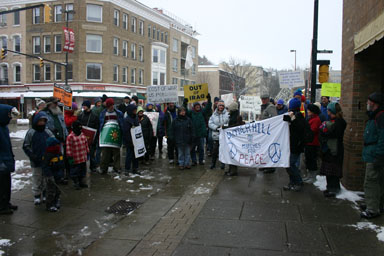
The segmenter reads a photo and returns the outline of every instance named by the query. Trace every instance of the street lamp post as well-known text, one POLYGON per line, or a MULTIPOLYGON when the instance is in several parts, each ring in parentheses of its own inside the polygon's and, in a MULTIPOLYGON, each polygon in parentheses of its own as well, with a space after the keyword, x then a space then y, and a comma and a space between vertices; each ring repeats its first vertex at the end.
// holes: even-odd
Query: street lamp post
POLYGON ((296 72, 296 50, 292 49, 291 51, 290 49, 290 52, 294 52, 295 59, 294 64, 294 69, 296 72))
MULTIPOLYGON (((69 85, 68 87, 68 51, 66 51, 65 60, 66 65, 65 66, 65 85, 68 89, 69 85)), ((69 20, 68 18, 69 14, 75 14, 75 11, 73 10, 66 10, 63 12, 67 15, 65 15, 66 19, 66 25, 67 29, 69 25, 69 20)))

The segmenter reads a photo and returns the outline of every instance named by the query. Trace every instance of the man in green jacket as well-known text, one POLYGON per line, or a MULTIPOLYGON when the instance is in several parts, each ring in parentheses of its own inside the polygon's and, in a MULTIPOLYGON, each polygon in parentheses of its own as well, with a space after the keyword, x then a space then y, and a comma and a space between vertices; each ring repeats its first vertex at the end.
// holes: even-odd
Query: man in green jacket
POLYGON ((192 123, 194 130, 195 135, 192 141, 191 154, 192 162, 192 166, 197 165, 196 147, 199 155, 199 164, 204 166, 204 149, 205 139, 207 135, 207 127, 205 119, 207 112, 211 110, 212 106, 211 97, 208 92, 207 98, 208 102, 202 110, 200 103, 197 102, 193 104, 193 110, 187 109, 188 100, 189 99, 184 99, 184 104, 183 102, 184 107, 187 111, 187 115, 192 119, 192 123))
POLYGON ((378 217, 379 215, 384 213, 384 103, 383 94, 375 92, 369 95, 367 103, 367 113, 369 118, 364 133, 364 138, 363 159, 366 163, 366 167, 364 187, 366 206, 362 207, 361 217, 368 219, 378 217))

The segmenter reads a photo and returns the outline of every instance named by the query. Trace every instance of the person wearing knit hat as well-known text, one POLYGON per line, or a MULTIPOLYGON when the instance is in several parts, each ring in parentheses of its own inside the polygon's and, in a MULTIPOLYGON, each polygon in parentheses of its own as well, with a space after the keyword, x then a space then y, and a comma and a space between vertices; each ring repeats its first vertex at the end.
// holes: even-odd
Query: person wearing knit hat
POLYGON ((91 107, 91 102, 89 100, 85 100, 84 102, 83 100, 82 107, 86 106, 89 110, 91 107))
POLYGON ((131 100, 129 96, 125 96, 122 103, 118 106, 118 110, 120 110, 123 114, 124 116, 127 110, 127 107, 130 103, 131 100))
POLYGON ((100 117, 101 112, 103 111, 105 106, 103 105, 102 100, 101 98, 96 98, 94 102, 95 105, 94 106, 92 109, 93 114, 97 116, 98 117, 100 117))
POLYGON ((301 90, 299 91, 295 91, 294 93, 294 97, 299 99, 300 101, 302 96, 302 91, 301 90))
MULTIPOLYGON (((239 126, 244 124, 244 123, 239 111, 239 107, 237 102, 233 102, 228 106, 229 116, 228 128, 239 126)), ((225 175, 228 176, 237 176, 238 174, 238 167, 234 165, 229 165, 228 171, 225 172, 225 175)))
POLYGON ((142 106, 137 106, 137 111, 138 119, 141 125, 143 137, 144 137, 144 143, 146 148, 146 152, 144 156, 144 164, 149 166, 150 162, 149 162, 151 155, 151 144, 153 140, 154 135, 153 131, 153 127, 151 121, 148 116, 144 114, 144 110, 142 106))
POLYGON ((327 105, 328 116, 330 117, 330 121, 324 121, 320 128, 320 133, 321 143, 320 148, 322 152, 322 162, 320 170, 320 175, 326 176, 327 184, 327 189, 323 193, 325 197, 335 197, 340 191, 340 177, 341 179, 343 174, 342 170, 343 164, 344 150, 343 139, 345 130, 347 125, 343 117, 342 110, 339 104, 334 102, 332 102, 327 105))
POLYGON ((284 104, 284 100, 283 99, 279 99, 277 102, 276 108, 278 116, 279 115, 280 115, 284 114, 288 112, 288 107, 284 104))
POLYGON ((292 98, 289 102, 289 111, 299 111, 301 106, 301 102, 298 98, 294 97, 296 98, 292 98))
POLYGON ((368 219, 374 218, 380 216, 380 214, 384 214, 384 193, 383 195, 384 187, 384 110, 383 93, 375 92, 368 96, 367 105, 367 114, 369 119, 366 124, 364 132, 364 145, 362 157, 364 162, 366 162, 365 179, 364 183, 365 201, 366 206, 361 213, 361 217, 368 219))
POLYGON ((114 101, 112 98, 108 98, 105 102, 106 108, 101 112, 99 120, 99 130, 100 134, 99 139, 100 139, 99 144, 101 151, 100 170, 101 174, 106 174, 110 163, 113 162, 113 167, 114 171, 118 173, 121 171, 120 158, 120 148, 122 144, 122 134, 124 122, 124 117, 122 112, 115 108, 114 101))
POLYGON ((321 107, 320 109, 322 113, 325 117, 326 121, 329 121, 330 119, 328 115, 328 112, 327 107, 330 102, 330 97, 326 96, 322 96, 321 99, 321 107))
POLYGON ((36 103, 36 108, 37 106, 38 111, 42 111, 46 106, 46 102, 44 100, 40 99, 38 99, 36 103))
POLYGON ((72 108, 69 110, 65 110, 64 113, 64 118, 66 127, 69 133, 72 131, 72 125, 77 119, 78 118, 77 113, 78 107, 76 102, 72 102, 72 108))

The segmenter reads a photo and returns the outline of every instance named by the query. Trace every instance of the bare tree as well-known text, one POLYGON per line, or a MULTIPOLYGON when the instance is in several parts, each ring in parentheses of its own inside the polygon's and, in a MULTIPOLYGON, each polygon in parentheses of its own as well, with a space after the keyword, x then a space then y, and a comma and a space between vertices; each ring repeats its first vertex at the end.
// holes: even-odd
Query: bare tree
POLYGON ((204 54, 201 58, 201 56, 198 56, 198 64, 201 65, 213 65, 213 61, 212 63, 204 54))
POLYGON ((197 77, 197 83, 199 84, 206 83, 210 84, 210 73, 208 72, 198 72, 197 77))

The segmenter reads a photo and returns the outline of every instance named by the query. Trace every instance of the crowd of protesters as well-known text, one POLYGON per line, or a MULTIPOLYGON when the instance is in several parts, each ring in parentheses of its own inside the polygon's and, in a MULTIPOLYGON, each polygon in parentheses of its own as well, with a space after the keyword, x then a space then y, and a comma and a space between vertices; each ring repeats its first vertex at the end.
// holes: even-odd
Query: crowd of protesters
MULTIPOLYGON (((116 106, 113 98, 109 98, 105 95, 95 100, 93 108, 89 99, 82 102, 81 111, 74 102, 71 109, 62 112, 57 99, 52 97, 45 101, 39 100, 23 145, 23 150, 30 160, 32 169, 32 188, 35 206, 45 203, 47 211, 56 212, 60 207, 60 190, 57 184, 67 184, 70 178, 76 190, 89 187, 85 181, 88 160, 90 172, 108 173, 109 167, 116 173, 127 175, 140 174, 139 164, 149 165, 155 161, 156 148, 160 156, 163 152, 163 138, 166 138, 169 164, 177 164, 180 170, 190 169, 194 166, 206 164, 206 156, 211 156, 210 169, 216 169, 219 153, 219 130, 244 124, 239 111, 239 103, 233 102, 226 107, 223 100, 216 97, 212 105, 209 93, 206 102, 189 104, 187 98, 179 108, 175 103, 156 105, 151 103, 141 106, 136 96, 124 98, 124 102, 116 106), (142 158, 136 158, 130 129, 141 125, 146 153, 142 158), (101 142, 101 135, 107 133, 111 136, 121 136, 121 142, 112 146, 101 142), (154 127, 147 114, 151 112, 158 112, 157 127, 154 127), (90 141, 83 132, 84 128, 96 130, 94 139, 90 141), (123 168, 120 163, 121 145, 125 148, 125 164, 123 168)), ((329 97, 322 97, 321 103, 311 103, 307 101, 301 90, 297 90, 286 104, 281 98, 276 102, 267 95, 261 95, 262 104, 259 120, 264 120, 279 115, 284 115, 283 120, 289 123, 290 139, 290 166, 287 170, 290 183, 282 188, 287 191, 301 191, 304 183, 314 183, 318 174, 326 176, 327 188, 324 192, 324 197, 335 197, 340 191, 344 151, 343 137, 347 124, 343 117, 343 113, 339 103, 330 101, 329 97), (304 174, 301 169, 307 170, 304 174)), ((366 163, 365 184, 366 205, 362 206, 361 217, 372 218, 379 216, 384 210, 384 116, 383 94, 373 93, 368 97, 367 106, 368 120, 364 134, 364 142, 363 159, 366 163)), ((2 141, 0 159, 0 214, 10 214, 18 207, 10 203, 10 173, 16 170, 7 126, 15 109, 7 105, 0 105, 0 136, 2 141)), ((228 176, 238 176, 237 166, 229 165, 224 174, 228 176)), ((258 168, 266 174, 275 172, 275 168, 258 168)), ((225 164, 221 163, 220 168, 225 170, 225 164)))

